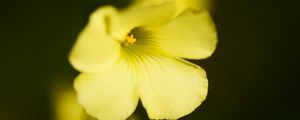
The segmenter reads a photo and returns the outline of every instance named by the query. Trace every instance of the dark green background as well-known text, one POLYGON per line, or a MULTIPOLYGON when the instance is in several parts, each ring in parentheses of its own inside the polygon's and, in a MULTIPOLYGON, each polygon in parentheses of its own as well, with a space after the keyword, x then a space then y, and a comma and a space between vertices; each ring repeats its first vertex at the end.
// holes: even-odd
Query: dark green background
MULTIPOLYGON (((198 61, 194 61, 207 70, 209 81, 209 93, 205 102, 195 111, 182 119, 187 120, 300 120, 299 77, 300 72, 299 67, 299 15, 298 4, 290 0, 283 1, 275 0, 215 0, 215 6, 212 14, 218 28, 219 42, 218 47, 214 55, 208 59, 198 61)), ((71 85, 72 79, 77 73, 69 64, 67 60, 68 54, 77 35, 87 22, 89 14, 100 5, 111 4, 121 7, 126 5, 126 1, 120 0, 111 1, 97 0, 14 0, 10 1, 1 1, 0 38, 1 39, 0 48, 0 120, 46 120, 51 118, 51 106, 49 98, 50 94, 50 86, 56 81, 62 80, 71 85)), ((139 106, 138 111, 142 116, 146 115, 141 106, 139 106)))

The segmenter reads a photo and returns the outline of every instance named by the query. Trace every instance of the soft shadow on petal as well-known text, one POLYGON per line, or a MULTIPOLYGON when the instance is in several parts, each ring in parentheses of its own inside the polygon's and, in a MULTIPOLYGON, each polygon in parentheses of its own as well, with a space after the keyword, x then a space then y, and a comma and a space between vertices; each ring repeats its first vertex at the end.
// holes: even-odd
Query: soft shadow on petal
POLYGON ((110 28, 111 32, 110 32, 112 36, 120 40, 123 40, 128 33, 133 29, 140 26, 155 26, 160 25, 170 20, 174 14, 175 12, 175 6, 173 2, 168 2, 163 4, 157 5, 143 6, 139 4, 134 4, 128 8, 120 11, 116 16, 112 16, 111 21, 111 26, 110 28))
POLYGON ((117 62, 115 66, 110 70, 106 72, 95 74, 89 74, 81 73, 75 80, 75 89, 78 94, 79 103, 84 107, 87 113, 95 117, 100 120, 123 120, 130 116, 134 111, 138 103, 138 94, 136 88, 136 83, 134 79, 132 68, 127 64, 125 60, 117 62))
POLYGON ((108 19, 110 15, 111 16, 114 15, 116 11, 113 7, 107 6, 108 7, 103 7, 95 11, 91 16, 88 24, 87 25, 79 35, 75 44, 70 54, 69 59, 72 65, 78 70, 82 72, 97 72, 102 71, 107 69, 117 61, 120 55, 120 44, 115 40, 108 36, 107 32, 109 24, 110 24, 108 19))
POLYGON ((168 57, 160 56, 156 57, 152 56, 143 59, 143 63, 140 64, 141 74, 140 72, 139 87, 140 99, 148 114, 151 119, 177 119, 190 113, 196 109, 206 97, 207 94, 208 84, 205 71, 198 66, 188 62, 180 59, 176 59, 168 57))
POLYGON ((215 26, 210 16, 207 11, 199 13, 194 13, 189 11, 185 13, 181 16, 167 24, 159 27, 143 28, 152 33, 152 40, 163 50, 169 54, 174 56, 179 57, 190 59, 203 59, 208 57, 212 55, 212 54, 216 48, 217 40, 217 36, 215 26))

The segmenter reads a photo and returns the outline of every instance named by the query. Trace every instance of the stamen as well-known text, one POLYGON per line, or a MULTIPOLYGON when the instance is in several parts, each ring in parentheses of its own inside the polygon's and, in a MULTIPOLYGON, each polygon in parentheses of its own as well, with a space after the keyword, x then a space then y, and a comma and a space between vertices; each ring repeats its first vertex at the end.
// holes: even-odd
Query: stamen
POLYGON ((130 34, 130 36, 126 36, 125 40, 125 44, 130 45, 128 44, 132 44, 136 42, 136 38, 134 38, 133 34, 130 34))

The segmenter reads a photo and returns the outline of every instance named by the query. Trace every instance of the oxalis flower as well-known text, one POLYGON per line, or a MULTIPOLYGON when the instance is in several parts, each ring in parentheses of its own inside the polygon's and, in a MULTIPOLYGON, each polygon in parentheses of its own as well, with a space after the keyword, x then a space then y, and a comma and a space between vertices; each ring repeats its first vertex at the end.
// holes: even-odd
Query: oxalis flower
POLYGON ((75 88, 77 92, 79 102, 90 115, 102 120, 120 120, 125 119, 133 113, 140 99, 150 119, 177 119, 190 113, 197 108, 206 97, 208 88, 208 83, 205 71, 198 66, 183 59, 203 59, 209 57, 215 49, 217 40, 215 28, 208 12, 195 13, 188 11, 175 18, 173 17, 176 13, 176 9, 173 2, 168 2, 162 4, 150 6, 144 6, 134 5, 128 8, 122 10, 118 10, 110 6, 101 7, 92 14, 87 25, 80 34, 72 50, 69 58, 72 65, 82 73, 75 80, 75 88))

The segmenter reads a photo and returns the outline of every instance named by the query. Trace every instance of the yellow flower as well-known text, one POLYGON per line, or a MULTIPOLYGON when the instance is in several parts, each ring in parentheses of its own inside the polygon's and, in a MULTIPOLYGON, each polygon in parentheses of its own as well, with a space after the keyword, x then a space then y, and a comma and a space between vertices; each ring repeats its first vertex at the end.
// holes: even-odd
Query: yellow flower
POLYGON ((215 49, 217 41, 215 27, 207 11, 199 13, 186 12, 180 16, 173 19, 176 10, 173 2, 167 2, 162 4, 147 6, 134 5, 122 10, 118 10, 110 6, 102 7, 95 11, 91 16, 88 24, 80 34, 72 50, 69 58, 72 65, 82 73, 75 80, 74 86, 78 94, 78 99, 80 103, 90 115, 102 120, 120 120, 125 119, 133 113, 140 99, 148 114, 149 118, 154 119, 177 119, 190 113, 198 107, 207 95, 208 83, 205 71, 202 68, 183 59, 203 59, 209 57, 215 49))

